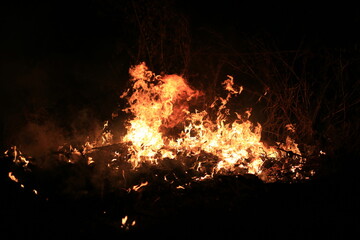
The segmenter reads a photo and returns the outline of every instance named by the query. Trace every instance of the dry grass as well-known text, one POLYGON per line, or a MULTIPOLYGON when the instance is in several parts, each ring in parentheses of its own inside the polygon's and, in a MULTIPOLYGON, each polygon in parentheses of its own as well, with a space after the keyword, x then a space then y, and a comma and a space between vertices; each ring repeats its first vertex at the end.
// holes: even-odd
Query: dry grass
MULTIPOLYGON (((332 156, 340 152, 352 154, 359 156, 359 141, 357 135, 360 128, 360 124, 357 119, 360 109, 360 81, 358 77, 360 69, 359 51, 351 48, 343 49, 330 48, 316 49, 299 45, 298 49, 284 51, 261 41, 257 38, 246 39, 241 43, 242 49, 229 45, 226 41, 215 36, 219 40, 215 46, 205 47, 202 53, 197 52, 192 55, 192 62, 199 66, 205 66, 212 75, 205 80, 204 89, 212 96, 219 91, 220 82, 224 80, 227 74, 233 75, 237 84, 243 85, 246 90, 239 99, 239 103, 253 109, 253 120, 261 123, 263 127, 263 136, 265 140, 282 141, 290 134, 308 154, 321 149, 332 156), (295 125, 296 133, 291 133, 286 128, 287 123, 295 125), (208 57, 198 58, 205 55, 208 57)), ((202 73, 208 70, 198 69, 202 73)), ((237 111, 239 106, 234 104, 237 111)))
MULTIPOLYGON (((189 30, 189 23, 181 13, 174 11, 171 4, 160 6, 153 4, 149 7, 141 1, 134 1, 132 7, 135 24, 138 28, 138 48, 134 50, 131 58, 133 62, 146 61, 155 72, 176 73, 184 74, 196 88, 203 89, 211 101, 221 88, 221 82, 229 75, 234 76, 236 83, 244 86, 245 90, 237 103, 232 103, 235 109, 248 107, 253 109, 253 120, 261 123, 263 127, 263 139, 270 141, 284 141, 287 135, 291 134, 301 146, 305 150, 309 152, 321 149, 332 155, 345 151, 360 156, 357 133, 360 129, 360 124, 356 117, 360 110, 360 82, 358 78, 360 71, 359 51, 355 45, 343 49, 310 47, 309 43, 302 42, 294 49, 278 48, 276 43, 270 41, 271 37, 258 36, 252 37, 236 34, 236 38, 228 40, 210 29, 199 29, 195 34, 189 30), (293 124, 296 129, 296 133, 291 133, 285 129, 287 124, 293 124)), ((206 107, 206 102, 201 103, 206 107)))

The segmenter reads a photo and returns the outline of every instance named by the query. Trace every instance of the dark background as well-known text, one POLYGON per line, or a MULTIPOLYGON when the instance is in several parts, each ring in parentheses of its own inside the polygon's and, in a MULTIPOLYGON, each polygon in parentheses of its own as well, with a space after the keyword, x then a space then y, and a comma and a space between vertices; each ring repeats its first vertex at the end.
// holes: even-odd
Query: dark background
MULTIPOLYGON (((320 49, 324 48, 357 50, 359 42, 358 26, 360 20, 359 7, 348 4, 328 3, 324 5, 306 4, 302 2, 286 3, 271 3, 232 1, 146 1, 14 1, 1 3, 0 75, 1 83, 1 101, 0 140, 1 146, 20 145, 25 137, 20 132, 29 131, 29 136, 35 132, 62 132, 63 137, 78 135, 84 136, 110 118, 111 113, 118 108, 119 101, 118 97, 127 85, 128 67, 144 60, 154 72, 185 74, 194 84, 201 87, 213 70, 210 61, 216 62, 221 56, 233 54, 232 50, 218 48, 221 41, 240 51, 249 51, 246 41, 251 38, 275 44, 278 50, 296 50, 300 45, 304 49, 320 49), (165 54, 157 52, 157 39, 163 40, 165 54), (176 50, 178 46, 187 48, 186 57, 178 57, 184 50, 176 50), (46 129, 37 129, 28 126, 30 122, 46 129), (181 42, 183 38, 185 43, 173 42, 174 37, 181 42), (157 33, 167 33, 171 34, 159 37, 157 33)), ((228 68, 229 72, 224 73, 218 78, 223 79, 234 70, 228 68)))
MULTIPOLYGON (((356 5, 336 3, 312 4, 301 1, 282 3, 247 1, 147 1, 143 0, 125 1, 106 0, 78 1, 12 1, 0 3, 1 32, 0 37, 0 151, 15 145, 35 158, 65 142, 83 143, 87 136, 97 136, 101 131, 103 122, 111 118, 111 113, 125 105, 118 97, 128 86, 128 68, 144 60, 155 73, 182 73, 194 87, 204 90, 210 97, 217 89, 217 83, 225 79, 227 74, 241 76, 236 66, 232 65, 238 55, 256 58, 265 51, 292 53, 300 49, 311 57, 322 51, 330 52, 329 62, 333 56, 350 55, 353 63, 359 60, 359 39, 360 8, 356 5)), ((311 125, 316 130, 332 133, 331 138, 316 137, 328 145, 335 145, 331 157, 325 159, 318 178, 307 184, 264 184, 253 178, 219 178, 209 183, 201 183, 180 197, 167 189, 161 191, 161 185, 152 185, 144 195, 107 196, 101 200, 87 196, 86 200, 71 198, 64 202, 61 196, 48 203, 35 199, 31 190, 23 190, 8 179, 8 168, 2 168, 2 187, 8 196, 1 208, 11 220, 8 231, 22 236, 42 234, 53 237, 53 231, 69 237, 75 232, 92 230, 86 236, 96 232, 101 236, 104 231, 118 229, 97 215, 105 208, 126 208, 126 204, 149 211, 151 217, 146 221, 149 232, 163 232, 156 227, 164 225, 172 234, 178 230, 178 226, 188 229, 199 227, 197 231, 209 233, 226 231, 229 236, 235 232, 239 237, 243 228, 247 229, 246 235, 253 236, 259 233, 260 237, 311 238, 314 231, 321 237, 341 239, 345 233, 354 233, 358 226, 359 194, 358 155, 354 154, 354 149, 358 150, 358 114, 359 65, 351 64, 352 68, 345 81, 337 83, 338 77, 330 82, 333 86, 326 94, 328 101, 322 116, 327 121, 311 125), (346 101, 336 102, 342 92, 349 97, 350 111, 345 111, 341 104, 346 101), (24 232, 18 231, 18 226, 27 222, 24 232), (157 192, 162 196, 161 200, 156 205, 157 192), (229 222, 228 215, 239 220, 229 222)), ((54 176, 46 172, 30 175, 43 183, 51 179, 61 182, 71 165, 62 169, 54 169, 54 176)), ((325 75, 340 76, 339 70, 322 67, 322 60, 304 70, 325 75)), ((244 79, 246 86, 255 89, 260 83, 244 79)), ((327 78, 320 78, 314 96, 327 78)), ((80 171, 74 166, 74 176, 83 179, 80 171)), ((112 209, 116 221, 121 221, 117 209, 112 209)), ((1 162, 2 166, 11 166, 11 158, 1 162)), ((190 230, 183 233, 187 238, 190 230)))

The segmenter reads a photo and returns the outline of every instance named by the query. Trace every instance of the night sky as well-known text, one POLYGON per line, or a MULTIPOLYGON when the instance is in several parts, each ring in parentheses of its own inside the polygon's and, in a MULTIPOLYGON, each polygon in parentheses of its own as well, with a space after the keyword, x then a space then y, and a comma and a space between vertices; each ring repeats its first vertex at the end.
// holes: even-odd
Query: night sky
MULTIPOLYGON (((97 127, 107 120, 120 103, 118 97, 127 86, 128 68, 132 65, 148 59, 138 48, 141 36, 138 23, 149 17, 155 18, 163 16, 162 26, 175 32, 185 18, 187 29, 186 36, 190 46, 190 51, 195 52, 202 47, 206 49, 216 48, 216 39, 226 39, 227 43, 242 50, 248 50, 242 45, 244 37, 260 39, 266 43, 275 44, 279 50, 294 50, 301 46, 310 49, 330 48, 335 49, 358 49, 360 16, 359 7, 337 3, 321 5, 307 4, 301 1, 286 3, 271 3, 232 1, 150 1, 95 1, 63 1, 16 1, 2 2, 0 7, 1 27, 0 50, 1 107, 0 132, 0 146, 16 145, 24 136, 20 132, 49 131, 53 132, 64 131, 70 136, 74 134, 85 135, 87 130, 97 127), (29 122, 46 128, 28 128, 29 122), (144 12, 148 13, 144 16, 136 16, 144 12)), ((165 67, 154 60, 152 64, 156 71, 174 71, 181 73, 181 68, 176 65, 176 60, 169 53, 162 61, 166 63, 174 63, 175 67, 165 67)), ((199 74, 205 70, 194 64, 190 69, 189 76, 199 74)), ((203 51, 201 58, 206 59, 207 52, 203 51)), ((189 63, 196 62, 195 56, 189 63)))

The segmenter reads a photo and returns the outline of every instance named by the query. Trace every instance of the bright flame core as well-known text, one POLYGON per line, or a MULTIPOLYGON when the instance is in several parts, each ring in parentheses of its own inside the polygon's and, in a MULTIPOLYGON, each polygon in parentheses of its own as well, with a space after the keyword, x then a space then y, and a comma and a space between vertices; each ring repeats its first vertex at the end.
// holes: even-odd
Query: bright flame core
MULTIPOLYGON (((148 161, 155 163, 159 160, 166 158, 174 159, 177 154, 181 153, 187 156, 198 156, 203 152, 212 154, 218 159, 216 171, 225 170, 230 171, 237 167, 245 169, 248 173, 259 174, 265 157, 277 159, 283 155, 277 148, 266 146, 261 140, 261 125, 252 123, 249 119, 251 111, 245 112, 246 118, 236 112, 237 120, 229 121, 230 110, 226 106, 232 96, 240 94, 244 88, 235 86, 231 75, 223 83, 224 88, 228 93, 226 98, 216 98, 210 108, 216 110, 216 119, 211 118, 206 110, 190 112, 189 107, 191 102, 195 100, 204 93, 191 88, 185 79, 177 75, 158 76, 148 70, 144 62, 139 65, 135 66, 130 69, 132 88, 126 91, 121 97, 126 97, 130 106, 123 111, 133 114, 132 119, 128 121, 127 132, 122 141, 128 143, 131 156, 129 160, 136 168, 141 162, 148 161), (176 137, 166 134, 166 129, 180 128, 176 137)), ((296 144, 292 139, 288 138, 285 144, 281 145, 283 150, 301 154, 296 144)))

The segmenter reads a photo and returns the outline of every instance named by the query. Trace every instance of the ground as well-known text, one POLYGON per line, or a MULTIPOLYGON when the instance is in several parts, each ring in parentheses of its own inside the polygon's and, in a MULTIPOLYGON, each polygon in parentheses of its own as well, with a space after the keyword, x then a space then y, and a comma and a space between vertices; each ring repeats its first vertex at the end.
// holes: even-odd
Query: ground
MULTIPOLYGON (((257 239, 276 239, 280 238, 301 239, 325 238, 330 239, 343 239, 358 231, 358 217, 359 205, 358 184, 352 176, 333 175, 318 177, 308 181, 299 183, 264 183, 254 175, 234 176, 217 175, 212 179, 192 183, 184 189, 176 189, 170 182, 152 180, 149 184, 137 191, 128 191, 124 189, 104 189, 102 193, 94 189, 83 192, 60 192, 65 177, 57 172, 37 172, 35 178, 49 181, 34 193, 30 187, 20 188, 19 183, 9 180, 8 175, 9 159, 1 158, 1 188, 3 193, 1 197, 2 227, 2 234, 9 234, 13 239, 46 237, 51 238, 90 237, 132 237, 151 236, 159 238, 201 238, 215 236, 226 238, 250 237, 257 239), (122 225, 121 220, 126 214, 129 220, 122 225), (134 219, 136 221, 135 226, 129 226, 134 219)), ((32 184, 28 177, 28 187, 32 184)))

